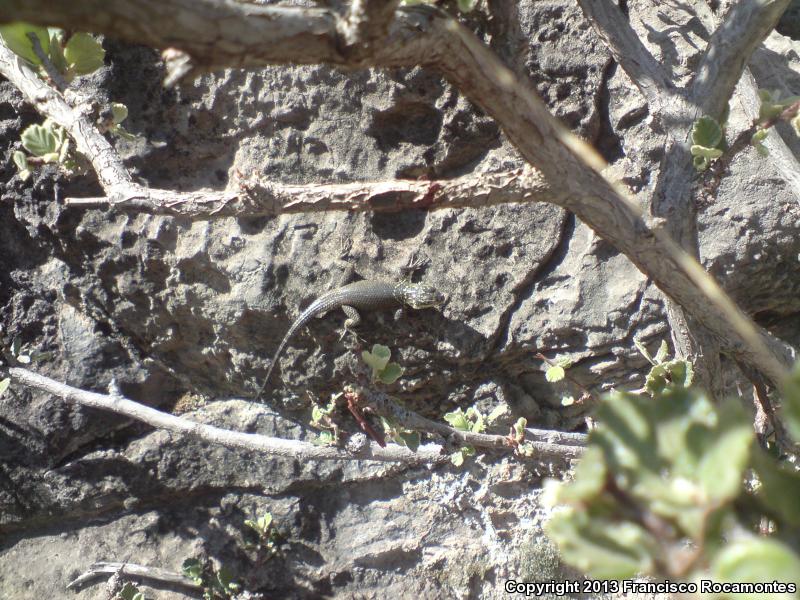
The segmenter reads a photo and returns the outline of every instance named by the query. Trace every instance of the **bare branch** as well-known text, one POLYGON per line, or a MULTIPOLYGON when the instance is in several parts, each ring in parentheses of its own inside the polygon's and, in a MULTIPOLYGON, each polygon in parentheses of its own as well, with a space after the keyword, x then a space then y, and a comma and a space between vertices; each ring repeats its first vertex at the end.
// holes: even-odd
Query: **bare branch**
POLYGON ((128 577, 156 581, 179 586, 192 590, 202 590, 202 586, 178 573, 161 568, 129 563, 109 562, 98 562, 90 565, 87 570, 65 586, 69 589, 79 589, 92 580, 107 574, 113 575, 118 573, 128 577))
POLYGON ((212 191, 176 192, 133 185, 115 198, 69 198, 65 201, 68 206, 87 208, 111 207, 118 209, 202 219, 231 216, 238 217, 270 216, 293 213, 305 213, 336 210, 355 212, 395 212, 411 209, 434 210, 448 208, 483 207, 512 202, 551 201, 556 195, 541 175, 530 168, 511 172, 471 175, 449 180, 428 181, 420 180, 399 180, 380 182, 364 182, 341 184, 318 184, 296 185, 267 181, 252 182, 248 181, 234 182, 230 187, 238 187, 239 191, 212 191))
POLYGON ((407 448, 393 444, 381 449, 377 444, 369 444, 353 451, 329 446, 321 446, 308 442, 271 437, 255 434, 238 432, 196 422, 154 409, 118 395, 106 395, 75 388, 24 369, 15 367, 8 370, 12 379, 24 385, 50 393, 67 401, 119 414, 148 424, 156 428, 188 435, 207 442, 237 450, 249 450, 296 460, 367 460, 385 462, 401 462, 413 464, 437 463, 448 459, 443 455, 441 446, 431 444, 421 445, 415 453, 407 448))
POLYGON ((692 83, 690 101, 698 106, 699 115, 707 115, 717 119, 721 117, 746 65, 755 49, 775 27, 791 0, 739 0, 734 2, 722 22, 711 37, 704 56, 692 83))
MULTIPOLYGON (((210 443, 238 450, 249 450, 297 460, 365 460, 413 464, 438 463, 447 460, 443 447, 435 444, 421 445, 414 453, 405 447, 393 444, 382 447, 376 444, 365 444, 362 448, 346 449, 255 434, 238 432, 196 422, 157 410, 123 397, 116 392, 106 395, 75 388, 25 369, 15 367, 8 370, 12 379, 24 385, 50 393, 67 401, 102 410, 113 412, 148 424, 156 428, 188 435, 210 443)), ((572 443, 532 442, 538 459, 551 457, 570 458, 578 457, 582 450, 573 438, 572 443)), ((495 436, 472 434, 467 443, 485 448, 511 450, 507 443, 500 443, 504 436, 495 436)), ((461 432, 442 425, 449 434, 459 440, 461 432)), ((444 431, 428 428, 422 431, 444 431)))
POLYGON ((652 110, 658 110, 674 92, 674 87, 666 72, 643 44, 618 6, 609 0, 602 1, 590 0, 577 0, 588 20, 592 23, 598 35, 604 42, 617 62, 642 93, 652 110))
POLYGON ((606 165, 594 150, 562 127, 528 84, 519 81, 474 35, 440 10, 423 5, 399 10, 384 44, 377 46, 373 55, 350 61, 337 49, 336 16, 326 10, 280 8, 204 0, 89 0, 79 3, 52 3, 45 0, 6 0, 7 14, 39 23, 47 22, 80 29, 90 29, 158 47, 176 47, 189 53, 202 66, 258 66, 266 63, 285 62, 305 64, 322 62, 353 67, 432 66, 498 122, 524 158, 541 170, 549 183, 565 190, 565 199, 559 202, 623 252, 667 294, 712 331, 726 350, 756 367, 776 384, 787 376, 792 350, 754 325, 695 260, 683 251, 664 230, 648 228, 639 206, 632 201, 623 187, 605 180, 600 172, 606 165), (158 19, 163 10, 170 10, 169 18, 158 19), (244 21, 239 28, 236 18, 244 21))

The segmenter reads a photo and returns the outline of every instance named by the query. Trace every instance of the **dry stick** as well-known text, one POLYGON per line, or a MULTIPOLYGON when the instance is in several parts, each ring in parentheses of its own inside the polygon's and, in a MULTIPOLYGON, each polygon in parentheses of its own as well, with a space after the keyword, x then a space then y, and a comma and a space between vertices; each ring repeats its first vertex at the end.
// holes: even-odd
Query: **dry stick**
POLYGON ((193 590, 202 590, 202 586, 195 583, 190 579, 178 573, 160 568, 129 563, 109 562, 97 562, 89 566, 87 570, 67 585, 66 589, 78 589, 90 581, 103 575, 119 573, 129 577, 146 579, 184 587, 193 590))
POLYGON ((650 230, 640 210, 623 187, 605 180, 600 172, 606 165, 593 149, 560 125, 528 84, 520 81, 470 32, 440 10, 422 5, 400 9, 385 40, 367 53, 341 52, 341 40, 336 28, 340 17, 328 10, 290 7, 275 7, 204 0, 166 0, 157 4, 146 0, 86 0, 80 3, 53 3, 43 0, 5 0, 4 4, 18 19, 57 24, 67 27, 97 31, 156 47, 174 47, 189 53, 200 67, 253 67, 277 63, 328 63, 356 68, 413 66, 418 65, 438 69, 448 80, 497 121, 524 158, 541 170, 548 181, 568 193, 553 202, 571 211, 620 250, 664 292, 712 331, 726 350, 763 372, 775 384, 785 379, 793 350, 754 325, 709 275, 658 226, 650 230), (162 18, 168 10, 170 19, 162 18))
MULTIPOLYGON (((352 450, 254 434, 238 432, 196 422, 169 414, 125 398, 118 394, 101 394, 75 388, 25 369, 16 367, 8 370, 12 379, 24 385, 50 393, 69 402, 113 412, 148 424, 156 428, 186 434, 210 443, 234 449, 250 450, 298 460, 368 460, 384 462, 399 462, 411 464, 438 463, 448 459, 441 446, 434 444, 421 445, 414 453, 405 447, 393 444, 383 448, 375 444, 368 444, 363 449, 352 450)), ((581 452, 579 448, 543 443, 535 448, 542 451, 544 456, 563 455, 572 457, 581 452)), ((498 436, 488 436, 482 443, 479 439, 469 443, 478 446, 496 449, 500 447, 493 438, 498 436)))

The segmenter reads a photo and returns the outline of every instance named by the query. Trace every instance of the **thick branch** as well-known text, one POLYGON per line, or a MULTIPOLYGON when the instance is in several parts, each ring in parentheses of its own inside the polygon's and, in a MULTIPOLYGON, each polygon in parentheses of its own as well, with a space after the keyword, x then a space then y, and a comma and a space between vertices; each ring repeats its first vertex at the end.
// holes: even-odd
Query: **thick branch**
POLYGON ((37 22, 98 31, 158 47, 176 47, 191 54, 198 64, 217 66, 257 66, 269 63, 328 63, 353 67, 422 66, 435 67, 466 96, 494 118, 527 161, 539 168, 550 184, 564 189, 566 195, 559 205, 570 210, 629 257, 660 288, 713 332, 725 349, 756 367, 776 384, 786 376, 791 350, 755 327, 706 272, 663 231, 648 229, 639 207, 628 198, 626 190, 604 179, 599 171, 606 165, 590 147, 562 127, 528 85, 520 81, 474 35, 440 10, 419 5, 399 11, 384 44, 375 48, 374 56, 350 62, 337 50, 334 14, 324 10, 280 8, 199 0, 89 0, 79 3, 52 3, 45 0, 5 0, 3 14, 37 22), (170 10, 169 18, 163 18, 163 10, 170 10))
POLYGON ((644 45, 633 29, 620 8, 610 0, 601 1, 591 0, 578 0, 585 15, 594 27, 598 35, 602 39, 616 61, 639 89, 653 110, 658 110, 671 94, 674 88, 666 72, 644 45))
POLYGON ((690 99, 698 108, 700 115, 706 115, 720 119, 748 61, 757 47, 775 27, 791 0, 739 0, 734 2, 720 25, 713 34, 708 44, 707 49, 693 81, 690 99))

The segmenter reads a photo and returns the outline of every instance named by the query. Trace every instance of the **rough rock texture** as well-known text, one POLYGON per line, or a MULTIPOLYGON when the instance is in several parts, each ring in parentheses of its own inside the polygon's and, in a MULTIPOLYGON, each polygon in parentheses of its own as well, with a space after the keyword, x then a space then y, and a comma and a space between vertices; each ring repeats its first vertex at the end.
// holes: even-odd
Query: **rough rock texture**
MULTIPOLYGON (((644 360, 632 347, 634 338, 654 344, 668 336, 660 293, 612 246, 562 210, 544 204, 392 215, 336 214, 202 222, 103 211, 68 211, 53 198, 99 194, 91 176, 70 180, 48 168, 24 184, 16 177, 9 157, 23 128, 39 119, 5 81, 0 84, 0 182, 0 300, 4 342, 18 335, 29 349, 55 352, 36 369, 78 387, 104 391, 114 379, 126 395, 156 407, 199 406, 189 417, 242 430, 306 439, 309 394, 325 399, 349 380, 360 349, 384 342, 407 370, 391 390, 419 411, 437 417, 456 406, 509 404, 514 414, 546 427, 580 428, 588 407, 561 407, 560 394, 577 390, 546 384, 535 352, 573 360, 572 376, 595 390, 639 384, 644 360), (450 297, 443 311, 412 311, 396 322, 390 314, 368 314, 355 339, 337 340, 343 317, 331 314, 297 334, 268 387, 269 406, 222 399, 253 393, 288 325, 313 297, 355 275, 362 277, 432 281, 450 297)), ((541 533, 540 478, 549 470, 487 455, 464 470, 361 464, 302 464, 213 448, 16 388, 0 399, 0 597, 15 600, 62 596, 64 584, 96 560, 128 561, 176 569, 188 556, 207 555, 229 566, 248 587, 283 597, 502 597, 505 579, 545 581, 567 577, 541 533), (243 545, 243 520, 270 510, 288 542, 283 556, 257 567, 243 545)), ((492 123, 436 75, 422 70, 343 73, 325 68, 279 68, 208 75, 168 92, 160 87, 163 71, 155 52, 106 41, 109 66, 83 82, 101 97, 123 102, 131 109, 127 127, 141 139, 116 143, 133 172, 152 186, 180 189, 223 186, 234 171, 293 183, 447 176, 519 167, 520 160, 492 123)), ((529 77, 557 115, 598 147, 645 202, 664 141, 651 132, 646 106, 571 0, 495 0, 469 20, 513 69, 529 77)), ((748 154, 735 162, 716 202, 701 212, 702 258, 742 305, 796 343, 798 302, 798 204, 769 165, 748 154)), ((675 5, 634 23, 661 60, 675 60, 678 81, 688 73, 704 34, 675 5)), ((797 54, 790 41, 774 33, 759 72, 797 90, 797 54)), ((98 588, 89 588, 74 597, 97 598, 98 588)), ((157 591, 157 599, 183 597, 174 592, 157 591)))

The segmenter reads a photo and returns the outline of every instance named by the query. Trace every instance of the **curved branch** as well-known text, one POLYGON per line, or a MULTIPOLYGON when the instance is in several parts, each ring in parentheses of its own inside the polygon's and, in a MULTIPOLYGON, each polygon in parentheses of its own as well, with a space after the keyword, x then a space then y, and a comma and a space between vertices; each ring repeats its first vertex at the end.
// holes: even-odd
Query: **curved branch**
POLYGON ((690 99, 698 108, 700 115, 708 115, 717 119, 721 117, 751 55, 773 29, 792 0, 739 0, 732 5, 721 24, 717 28, 709 42, 704 56, 692 83, 690 99))

